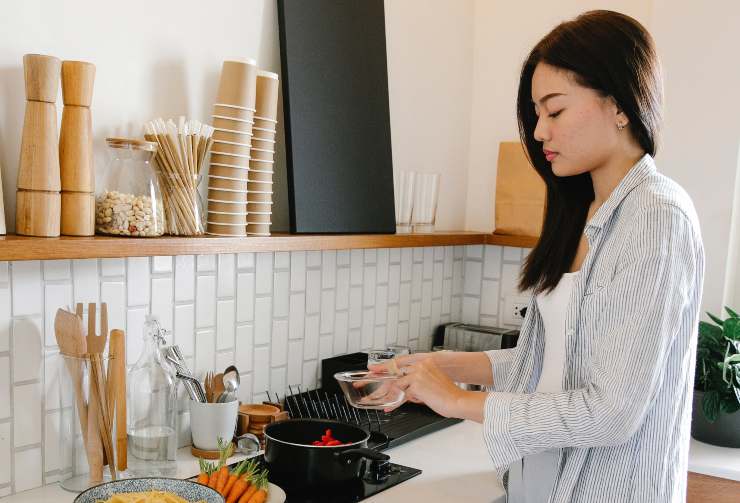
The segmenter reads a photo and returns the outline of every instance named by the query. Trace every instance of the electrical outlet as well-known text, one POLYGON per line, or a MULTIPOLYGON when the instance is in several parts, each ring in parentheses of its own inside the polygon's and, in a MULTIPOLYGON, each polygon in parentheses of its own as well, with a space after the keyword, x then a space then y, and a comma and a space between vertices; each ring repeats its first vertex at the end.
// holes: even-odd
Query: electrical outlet
POLYGON ((506 296, 504 304, 503 323, 510 325, 521 325, 524 318, 523 310, 525 312, 529 302, 529 298, 518 296, 506 296))

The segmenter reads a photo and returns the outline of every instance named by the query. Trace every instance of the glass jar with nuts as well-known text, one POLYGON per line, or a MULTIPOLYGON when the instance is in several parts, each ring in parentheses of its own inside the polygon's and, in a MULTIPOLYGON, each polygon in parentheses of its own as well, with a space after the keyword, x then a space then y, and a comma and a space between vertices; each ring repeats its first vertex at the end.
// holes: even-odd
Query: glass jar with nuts
POLYGON ((107 143, 112 157, 104 171, 97 175, 98 188, 96 196, 96 233, 132 237, 154 237, 163 235, 165 227, 161 194, 156 174, 151 163, 157 148, 157 144, 141 140, 124 138, 107 138, 107 143))

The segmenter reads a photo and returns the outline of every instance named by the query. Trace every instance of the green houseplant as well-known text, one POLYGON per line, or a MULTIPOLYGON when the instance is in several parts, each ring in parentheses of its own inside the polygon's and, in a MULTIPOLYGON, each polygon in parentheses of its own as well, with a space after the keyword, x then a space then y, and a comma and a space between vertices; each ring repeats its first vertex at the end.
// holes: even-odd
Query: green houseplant
POLYGON ((694 410, 692 426, 692 434, 697 440, 726 447, 740 447, 740 380, 740 316, 730 308, 724 307, 729 317, 724 320, 710 313, 706 313, 714 323, 701 321, 699 325, 695 383, 694 410))

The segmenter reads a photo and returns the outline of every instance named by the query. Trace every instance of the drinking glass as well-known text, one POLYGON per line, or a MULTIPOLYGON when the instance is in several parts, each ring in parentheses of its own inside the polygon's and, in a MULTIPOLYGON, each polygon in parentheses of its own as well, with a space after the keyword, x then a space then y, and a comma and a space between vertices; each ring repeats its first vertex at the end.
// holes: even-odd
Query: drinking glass
POLYGON ((433 232, 435 224, 439 192, 440 175, 437 173, 417 173, 413 193, 413 208, 411 218, 411 222, 414 232, 433 232))
POLYGON ((397 230, 398 233, 407 233, 411 232, 411 221, 413 202, 413 198, 416 173, 412 171, 399 171, 395 178, 395 206, 397 230))

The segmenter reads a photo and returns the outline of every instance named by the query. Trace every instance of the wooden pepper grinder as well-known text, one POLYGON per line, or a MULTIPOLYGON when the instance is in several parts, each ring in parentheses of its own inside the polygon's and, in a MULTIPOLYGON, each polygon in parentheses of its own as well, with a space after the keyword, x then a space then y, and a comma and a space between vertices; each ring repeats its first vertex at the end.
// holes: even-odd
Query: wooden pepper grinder
POLYGON ((60 170, 59 165, 56 108, 55 104, 59 85, 61 63, 59 59, 51 56, 28 54, 23 57, 26 95, 27 100, 22 137, 17 184, 16 221, 16 234, 45 237, 55 237, 60 235, 60 170))
POLYGON ((61 175, 61 235, 90 236, 94 235, 95 213, 93 151, 92 124, 90 109, 95 75, 95 65, 80 61, 63 61, 61 67, 63 100, 64 104, 59 143, 59 155, 61 175))

